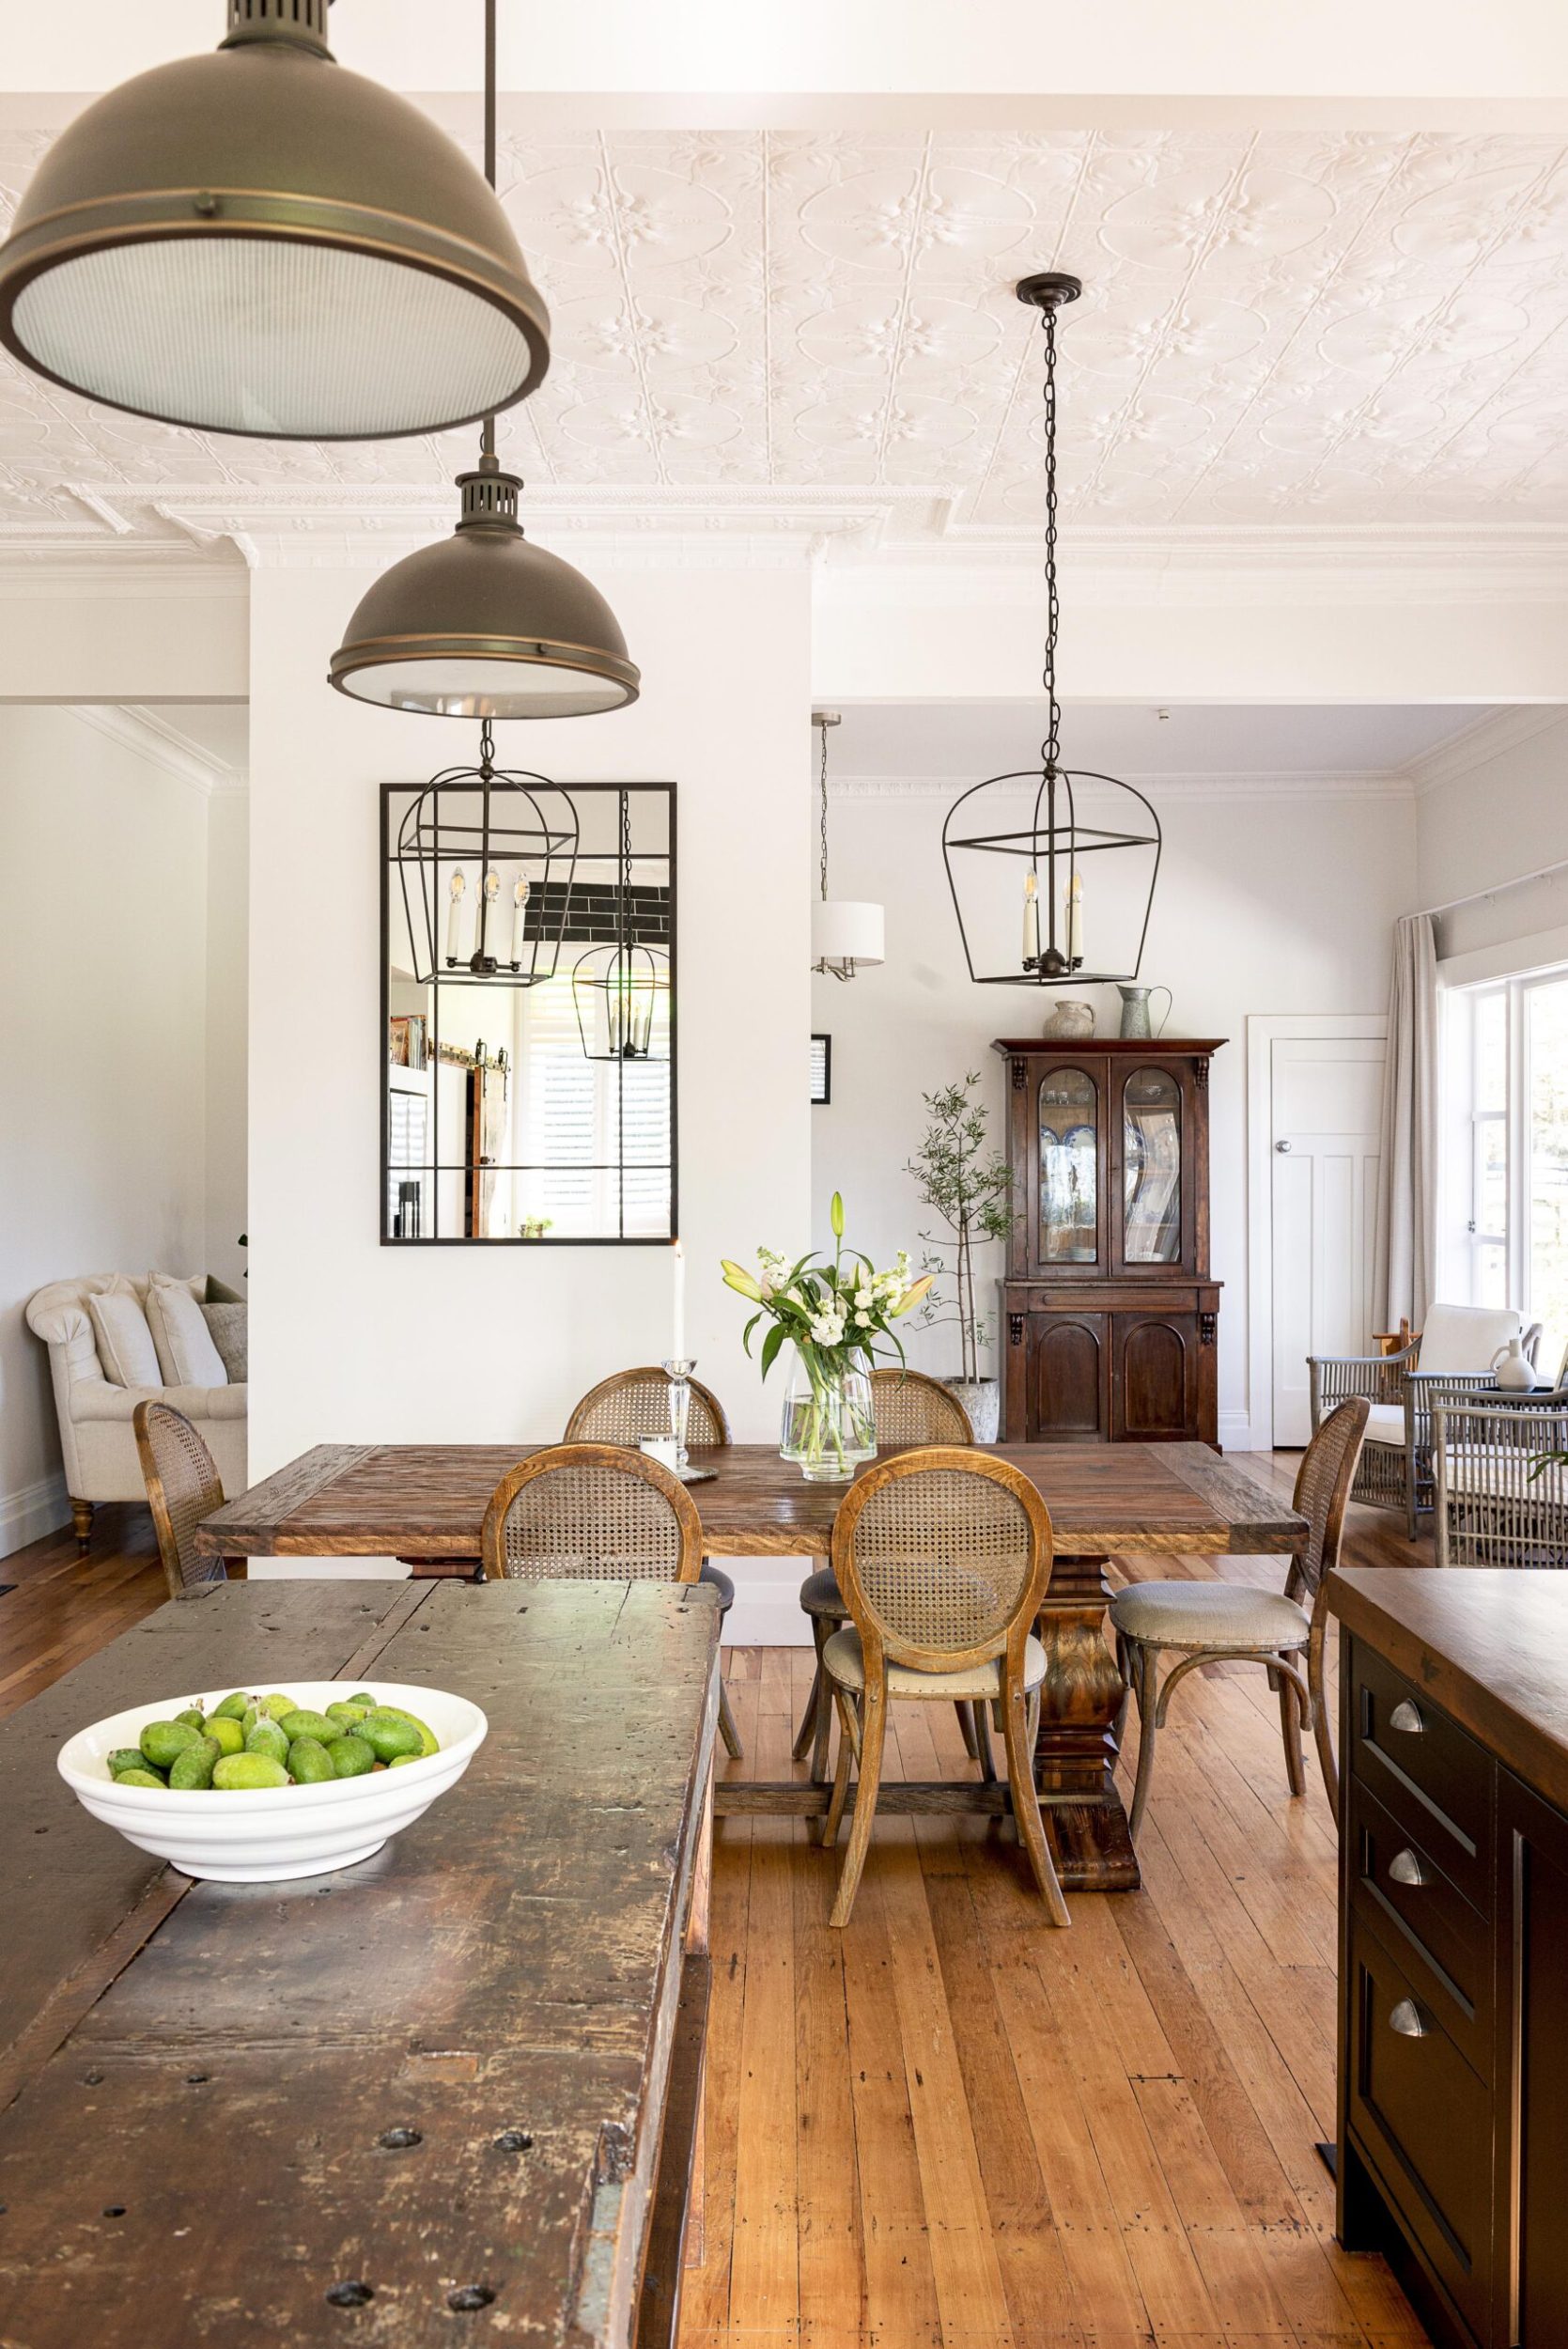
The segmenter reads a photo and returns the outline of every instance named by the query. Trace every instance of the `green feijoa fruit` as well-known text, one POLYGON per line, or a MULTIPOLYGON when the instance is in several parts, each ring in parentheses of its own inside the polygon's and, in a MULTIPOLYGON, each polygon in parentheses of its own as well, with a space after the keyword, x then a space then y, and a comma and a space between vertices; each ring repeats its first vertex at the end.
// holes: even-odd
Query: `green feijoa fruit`
POLYGON ((300 1708, 282 1718, 279 1725, 291 1743, 300 1738, 311 1738, 323 1745, 330 1744, 344 1734, 343 1725, 322 1714, 307 1708, 300 1708))
POLYGON ((350 1730, 361 1721, 371 1708, 364 1705, 346 1703, 334 1703, 326 1708, 328 1718, 337 1721, 347 1730, 350 1730))
POLYGON ((107 1766, 112 1776, 117 1777, 123 1770, 147 1768, 146 1759, 138 1747, 112 1750, 107 1758, 107 1766))
POLYGON ((372 1710, 378 1709, 378 1701, 371 1692, 363 1689, 352 1693, 345 1702, 372 1710))
POLYGON ((198 1741, 201 1733, 187 1722, 170 1719, 148 1722, 141 1733, 140 1749, 144 1761, 159 1768, 168 1768, 179 1752, 198 1741))
POLYGON ((260 1710, 263 1715, 279 1721, 300 1708, 297 1700, 284 1692, 273 1691, 261 1700, 260 1710))
POLYGON ((423 1759, 425 1755, 410 1752, 394 1756, 388 1766, 394 1767, 401 1766, 423 1759))
POLYGON ((241 1719, 241 1733, 247 1737, 256 1724, 257 1720, 262 1718, 259 1706, 253 1702, 248 1703, 241 1719))
POLYGON ((175 1719, 204 1732, 206 1725, 206 1716, 198 1703, 176 1713, 175 1719))
POLYGON ((231 1716, 214 1716, 209 1722, 206 1734, 210 1740, 217 1743, 223 1754, 237 1753, 244 1749, 244 1735, 239 1719, 231 1716))
POLYGON ((288 1773, 283 1762, 267 1753, 247 1751, 239 1754, 224 1756, 213 1768, 212 1785, 221 1792, 285 1787, 290 1783, 288 1773))
POLYGON ((203 1737, 194 1746, 183 1750, 171 1766, 168 1781, 170 1788, 177 1791, 204 1790, 211 1786, 215 1763, 224 1758, 222 1747, 213 1739, 203 1737))
POLYGON ((388 1763, 400 1754, 420 1754, 423 1750, 423 1739, 417 1725, 407 1719, 382 1711, 368 1714, 356 1734, 368 1745, 377 1759, 388 1763))
POLYGON ((249 1753, 258 1753, 275 1760, 280 1764, 286 1762, 289 1740, 277 1721, 262 1718, 245 1737, 244 1750, 249 1753))
POLYGON ((124 1770, 117 1774, 116 1781, 118 1785, 129 1785, 166 1790, 166 1782, 164 1779, 148 1768, 124 1770))
POLYGON ((235 1691, 221 1702, 213 1710, 212 1719, 230 1719, 241 1720, 251 1705, 253 1700, 245 1691, 235 1691))
POLYGON ((375 1766, 376 1757, 370 1745, 355 1733, 342 1736, 327 1749, 334 1776, 338 1778, 351 1778, 370 1772, 375 1766))
POLYGON ((314 1737, 303 1735, 291 1741, 287 1757, 287 1770, 297 1783, 315 1783, 334 1780, 335 1774, 328 1747, 314 1737))

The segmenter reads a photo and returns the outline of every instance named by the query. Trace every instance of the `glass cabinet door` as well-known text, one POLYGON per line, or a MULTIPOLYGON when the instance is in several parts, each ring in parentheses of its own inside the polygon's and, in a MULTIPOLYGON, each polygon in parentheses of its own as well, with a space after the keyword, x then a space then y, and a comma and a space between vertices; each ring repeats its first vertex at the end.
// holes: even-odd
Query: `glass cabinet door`
POLYGON ((1180 1087, 1172 1072, 1157 1068, 1141 1068, 1129 1073, 1123 1090, 1124 1228, 1122 1260, 1128 1264, 1174 1265, 1182 1259, 1182 1144, 1180 1087))
POLYGON ((1039 1259, 1047 1265, 1092 1265, 1098 1259, 1098 1090, 1093 1078, 1081 1067, 1061 1066, 1047 1072, 1039 1085, 1039 1259))

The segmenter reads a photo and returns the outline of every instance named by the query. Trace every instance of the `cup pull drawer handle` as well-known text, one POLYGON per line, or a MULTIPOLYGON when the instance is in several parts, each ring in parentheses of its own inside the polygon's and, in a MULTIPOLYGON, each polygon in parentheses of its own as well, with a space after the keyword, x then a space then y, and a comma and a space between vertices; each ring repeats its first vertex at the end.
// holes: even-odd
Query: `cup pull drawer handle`
POLYGON ((1401 1700, 1392 1709, 1389 1717, 1389 1727, 1405 1734, 1418 1735, 1424 1732, 1425 1722, 1417 1705, 1408 1700, 1401 1700))
POLYGON ((1389 1862, 1388 1874, 1391 1881, 1406 1887, 1417 1888, 1426 1885, 1429 1880, 1427 1874, 1417 1855, 1411 1849, 1405 1848, 1398 1852, 1389 1862))
POLYGON ((1396 2003, 1390 2011, 1389 2018, 1389 2028, 1399 2035, 1414 2039, 1426 2035, 1426 2025, 1415 2001, 1409 1998, 1396 2003))

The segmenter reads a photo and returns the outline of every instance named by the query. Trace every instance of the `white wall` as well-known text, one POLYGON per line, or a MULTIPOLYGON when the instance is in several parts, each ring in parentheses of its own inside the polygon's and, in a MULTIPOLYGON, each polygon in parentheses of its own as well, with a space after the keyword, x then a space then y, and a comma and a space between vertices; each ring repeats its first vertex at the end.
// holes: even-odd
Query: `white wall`
POLYGON ((241 1288, 247 1269, 247 1252, 237 1244, 247 1220, 249 832, 249 800, 244 790, 216 790, 208 804, 208 922, 206 972, 206 1104, 205 1268, 232 1287, 241 1288))
POLYGON ((48 1281, 96 1270, 194 1272, 205 1266, 207 803, 198 790, 70 709, 9 707, 0 713, 0 1555, 68 1519, 45 1351, 22 1320, 26 1297, 48 1281))
MULTIPOLYGON (((1246 1018, 1249 1013, 1379 1012, 1386 1004, 1390 926, 1408 903, 1414 855, 1415 806, 1407 796, 1316 797, 1260 785, 1249 796, 1208 796, 1150 785, 1166 833, 1142 976, 1174 990, 1168 1034, 1229 1038, 1213 1064, 1211 1109, 1212 1271, 1225 1285, 1220 1313, 1219 1435, 1228 1448, 1247 1445, 1246 1018)), ((989 1047, 994 1036, 1035 1032, 1052 1000, 1029 990, 970 984, 943 872, 939 837, 945 806, 970 778, 957 778, 944 797, 838 797, 831 803, 832 894, 883 898, 887 915, 887 964, 848 983, 814 979, 812 1027, 833 1034, 832 1105, 813 1110, 814 1244, 828 1247, 827 1203, 835 1187, 845 1192, 852 1241, 884 1262, 902 1245, 915 1251, 920 1217, 913 1183, 901 1172, 924 1128, 923 1094, 980 1068, 998 1142, 1003 1140, 1002 1064, 989 1047)), ((956 1369, 955 1332, 913 1333, 910 1361, 939 1373, 956 1369)), ((1113 1034, 1121 1006, 1113 989, 1095 990, 1102 1030, 1113 1034)))
MULTIPOLYGON (((412 781, 477 750, 477 727, 370 710, 328 690, 325 658, 366 582, 363 572, 263 569, 254 579, 252 630, 250 1264, 253 1474, 323 1440, 513 1440, 557 1437, 578 1394, 611 1370, 669 1352, 672 1263, 666 1247, 382 1247, 379 1240, 378 788, 381 780, 412 781)), ((808 904, 802 886, 810 811, 809 589, 806 569, 595 569, 645 676, 642 700, 614 716, 502 729, 502 754, 563 779, 673 779, 677 783, 680 1222, 689 1258, 689 1346, 745 1437, 768 1432, 773 1410, 740 1352, 741 1305, 721 1285, 717 1264, 769 1235, 804 1239, 809 1219, 808 904)))

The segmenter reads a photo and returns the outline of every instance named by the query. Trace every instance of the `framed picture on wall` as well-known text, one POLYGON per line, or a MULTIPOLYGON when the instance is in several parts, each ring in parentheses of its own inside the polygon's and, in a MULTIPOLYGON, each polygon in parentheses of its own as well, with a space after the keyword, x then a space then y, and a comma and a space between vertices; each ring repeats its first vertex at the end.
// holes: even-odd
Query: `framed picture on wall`
POLYGON ((828 1105, 831 1101, 831 1036, 826 1034, 814 1034, 811 1037, 811 1105, 828 1105))

